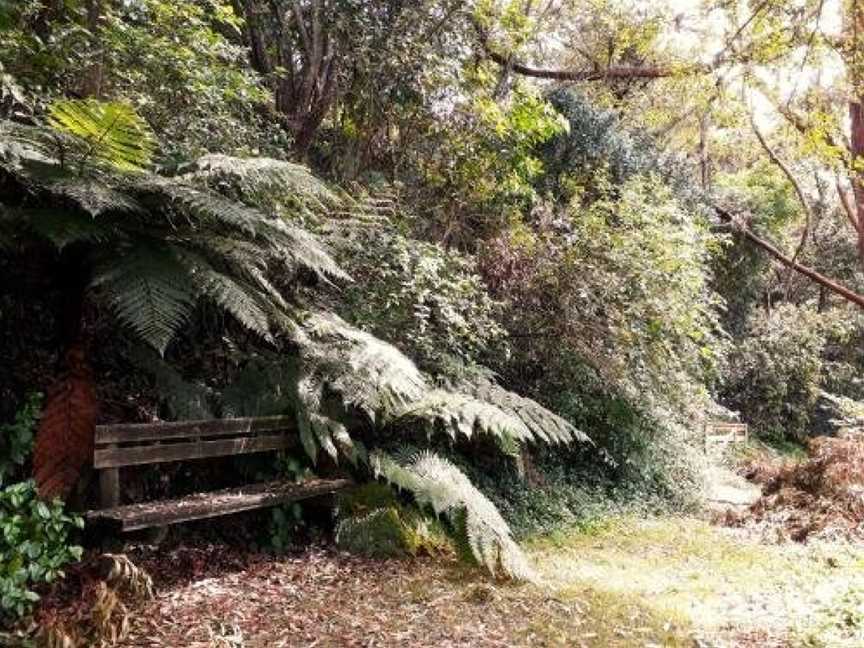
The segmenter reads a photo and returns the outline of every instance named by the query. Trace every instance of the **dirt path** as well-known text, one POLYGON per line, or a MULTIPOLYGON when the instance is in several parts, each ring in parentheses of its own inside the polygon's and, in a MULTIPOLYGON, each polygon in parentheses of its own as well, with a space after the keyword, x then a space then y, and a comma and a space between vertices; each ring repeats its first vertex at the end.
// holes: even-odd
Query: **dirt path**
POLYGON ((737 512, 749 506, 759 498, 761 491, 760 487, 751 483, 727 467, 717 464, 713 464, 706 470, 706 481, 707 485, 706 502, 707 506, 710 510, 723 512, 730 508, 737 512))

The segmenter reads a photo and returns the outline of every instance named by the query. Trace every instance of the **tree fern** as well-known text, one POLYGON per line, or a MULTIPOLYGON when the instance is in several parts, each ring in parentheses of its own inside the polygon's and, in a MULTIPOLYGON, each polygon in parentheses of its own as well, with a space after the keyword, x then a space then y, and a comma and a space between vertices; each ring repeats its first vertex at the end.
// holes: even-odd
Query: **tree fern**
POLYGON ((449 461, 431 452, 421 452, 401 462, 384 453, 376 452, 371 455, 370 462, 375 475, 398 487, 411 493, 419 506, 432 508, 436 515, 445 517, 449 522, 458 542, 464 543, 476 561, 494 576, 503 576, 520 580, 534 580, 536 577, 523 552, 513 539, 509 527, 492 502, 473 486, 465 475, 449 461))
MULTIPOLYGON (((213 301, 246 327, 269 341, 277 330, 291 330, 296 326, 294 309, 284 289, 287 284, 310 277, 346 281, 350 279, 315 238, 307 232, 249 206, 189 183, 189 178, 164 178, 149 173, 121 174, 116 171, 143 164, 151 146, 142 126, 126 108, 87 102, 61 102, 51 112, 52 129, 28 127, 0 121, 0 201, 4 247, 25 241, 23 233, 52 242, 59 250, 72 243, 87 243, 97 272, 93 287, 112 304, 119 318, 161 354, 200 298, 213 301), (65 156, 72 150, 82 166, 88 158, 95 165, 85 173, 71 169, 65 156), (136 132, 143 139, 139 151, 130 146, 136 132)), ((330 198, 325 186, 300 167, 290 165, 279 172, 306 181, 298 183, 298 198, 311 208, 330 198)))

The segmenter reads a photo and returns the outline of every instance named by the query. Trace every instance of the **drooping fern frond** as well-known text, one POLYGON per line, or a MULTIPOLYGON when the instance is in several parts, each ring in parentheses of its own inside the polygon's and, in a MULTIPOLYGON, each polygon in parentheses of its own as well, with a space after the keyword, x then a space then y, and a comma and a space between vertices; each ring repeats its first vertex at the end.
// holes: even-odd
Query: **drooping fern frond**
POLYGON ((256 209, 209 191, 199 189, 188 184, 184 181, 151 176, 130 185, 128 191, 156 216, 187 220, 188 224, 201 229, 208 229, 227 238, 235 238, 255 244, 258 249, 258 254, 281 263, 284 269, 293 271, 301 269, 325 279, 350 280, 348 276, 314 237, 302 229, 288 225, 280 219, 268 216, 256 209))
POLYGON ((303 324, 304 336, 298 339, 302 359, 308 373, 319 376, 320 383, 341 396, 345 405, 355 407, 365 413, 373 423, 387 418, 389 413, 405 407, 421 398, 429 389, 426 379, 410 359, 393 346, 350 325, 333 313, 320 312, 309 315, 303 324))
POLYGON ((229 313, 240 323, 266 340, 272 340, 271 327, 266 308, 261 301, 261 296, 257 288, 245 284, 241 277, 229 275, 218 271, 202 255, 186 250, 176 250, 177 256, 190 273, 194 284, 200 293, 229 313))
POLYGON ((295 212, 302 216, 325 215, 340 204, 340 197, 323 182, 314 176, 307 167, 294 163, 268 158, 241 158, 218 154, 202 156, 196 161, 187 177, 190 182, 204 185, 262 208, 269 208, 276 212, 295 212))
POLYGON ((583 443, 593 443, 589 437, 566 420, 533 400, 505 389, 490 379, 479 377, 472 381, 464 381, 455 387, 456 390, 469 394, 482 401, 490 404, 505 412, 512 417, 518 419, 536 440, 551 444, 568 443, 575 441, 583 443))
POLYGON ((391 420, 424 420, 434 424, 438 423, 454 439, 460 436, 471 438, 474 433, 479 431, 495 437, 518 442, 526 442, 535 440, 535 435, 521 420, 492 404, 466 394, 452 392, 436 388, 408 407, 393 414, 391 420))
POLYGON ((113 187, 99 180, 92 178, 57 178, 56 180, 47 182, 43 184, 44 189, 57 199, 58 203, 71 202, 94 219, 105 214, 113 213, 122 214, 143 214, 143 207, 126 191, 120 187, 113 187))
POLYGON ((420 507, 430 507, 436 514, 448 519, 457 542, 464 542, 478 564, 486 569, 494 576, 502 576, 520 580, 534 580, 536 576, 523 552, 513 539, 510 529, 492 502, 473 486, 465 475, 449 461, 431 452, 420 452, 401 463, 383 452, 375 452, 369 458, 375 475, 400 489, 410 492, 420 507))
MULTIPOLYGON (((470 438, 475 434, 486 434, 514 454, 518 444, 528 442, 565 443, 575 440, 590 442, 589 438, 565 420, 532 401, 486 382, 466 386, 469 393, 435 388, 410 359, 393 346, 348 324, 332 313, 314 313, 305 319, 295 341, 300 351, 301 376, 298 381, 298 407, 310 413, 320 414, 325 393, 338 395, 346 409, 354 408, 365 414, 372 423, 381 427, 411 422, 420 423, 433 430, 442 429, 453 439, 470 438)), ((313 458, 319 445, 335 458, 337 449, 330 438, 317 439, 314 426, 300 424, 305 447, 313 458)))
POLYGON ((137 332, 141 338, 162 354, 178 329, 185 323, 195 304, 197 293, 187 267, 183 265, 169 247, 152 243, 142 243, 125 252, 121 250, 116 259, 101 269, 92 283, 100 288, 114 307, 118 318, 137 332))
POLYGON ((105 102, 90 99, 86 100, 56 100, 49 108, 48 124, 57 131, 73 136, 81 144, 76 152, 79 170, 83 170, 87 164, 96 161, 121 171, 138 171, 148 166, 155 148, 155 143, 150 130, 145 121, 139 116, 131 105, 118 102, 105 102))

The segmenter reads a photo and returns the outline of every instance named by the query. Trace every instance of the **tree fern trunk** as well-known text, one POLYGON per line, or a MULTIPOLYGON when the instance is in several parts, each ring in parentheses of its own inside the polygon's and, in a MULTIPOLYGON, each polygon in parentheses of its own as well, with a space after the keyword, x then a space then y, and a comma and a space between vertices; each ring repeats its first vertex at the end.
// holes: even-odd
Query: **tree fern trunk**
POLYGON ((87 262, 87 251, 85 247, 72 245, 66 248, 61 255, 58 271, 57 284, 61 293, 60 312, 58 322, 58 347, 64 352, 74 346, 80 346, 83 340, 83 324, 84 302, 86 289, 90 281, 90 272, 87 262))

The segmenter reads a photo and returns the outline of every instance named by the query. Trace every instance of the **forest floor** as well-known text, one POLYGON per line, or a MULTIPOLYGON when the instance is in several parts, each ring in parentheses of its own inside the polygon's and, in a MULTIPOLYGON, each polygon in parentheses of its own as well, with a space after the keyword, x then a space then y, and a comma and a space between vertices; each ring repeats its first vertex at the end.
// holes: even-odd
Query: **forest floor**
POLYGON ((733 646, 769 648, 773 646, 864 646, 864 545, 835 541, 791 542, 768 527, 728 527, 716 522, 727 509, 743 509, 759 495, 759 490, 724 468, 716 468, 709 494, 709 509, 702 517, 611 517, 584 529, 535 538, 523 544, 541 575, 540 585, 491 584, 482 574, 440 557, 374 560, 315 546, 283 557, 259 553, 239 554, 237 548, 220 545, 134 550, 129 556, 153 574, 158 594, 153 600, 129 608, 127 637, 119 645, 129 647, 269 648, 309 646, 415 646, 419 647, 574 646, 586 647, 733 646))
POLYGON ((719 527, 695 518, 642 519, 616 517, 589 531, 538 538, 526 545, 543 579, 542 586, 491 584, 475 572, 435 558, 372 561, 324 549, 313 549, 278 560, 265 556, 223 556, 218 548, 193 550, 180 548, 160 555, 161 571, 176 581, 162 584, 155 600, 135 610, 124 646, 216 647, 221 648, 319 646, 591 646, 864 646, 864 548, 835 544, 769 544, 749 531, 719 527), (183 574, 196 559, 203 571, 199 575, 183 574))
MULTIPOLYGON (((589 647, 722 646, 864 646, 864 546, 837 542, 792 543, 766 528, 729 528, 698 517, 635 518, 618 516, 585 529, 536 538, 525 545, 540 574, 542 584, 516 586, 490 582, 476 572, 438 558, 371 560, 319 548, 274 561, 273 556, 251 555, 241 558, 221 548, 175 550, 142 559, 156 567, 158 598, 136 611, 125 646, 174 646, 230 648, 296 646, 582 646, 589 647)), ((721 518, 720 511, 744 509, 759 496, 759 489, 721 466, 711 472, 706 517, 721 518)))

